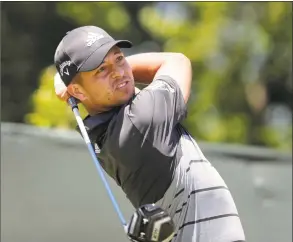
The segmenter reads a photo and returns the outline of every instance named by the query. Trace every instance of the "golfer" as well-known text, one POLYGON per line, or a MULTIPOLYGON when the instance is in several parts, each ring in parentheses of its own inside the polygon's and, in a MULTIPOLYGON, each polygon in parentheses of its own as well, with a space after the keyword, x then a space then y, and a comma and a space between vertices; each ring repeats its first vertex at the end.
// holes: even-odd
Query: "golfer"
POLYGON ((56 67, 63 83, 55 83, 55 93, 61 100, 66 101, 71 96, 75 97, 87 110, 88 116, 83 120, 97 156, 103 168, 116 182, 121 188, 135 208, 147 203, 155 203, 167 211, 173 219, 176 226, 175 235, 171 242, 235 242, 245 241, 244 233, 235 203, 227 186, 217 171, 204 155, 195 141, 181 123, 187 116, 187 104, 190 93, 192 77, 192 69, 190 61, 187 57, 179 53, 145 53, 125 57, 121 49, 131 47, 132 43, 126 40, 115 40, 103 29, 93 26, 84 26, 68 32, 61 41, 56 50, 54 59, 56 67), (147 84, 145 88, 141 90, 135 88, 136 83, 147 84))

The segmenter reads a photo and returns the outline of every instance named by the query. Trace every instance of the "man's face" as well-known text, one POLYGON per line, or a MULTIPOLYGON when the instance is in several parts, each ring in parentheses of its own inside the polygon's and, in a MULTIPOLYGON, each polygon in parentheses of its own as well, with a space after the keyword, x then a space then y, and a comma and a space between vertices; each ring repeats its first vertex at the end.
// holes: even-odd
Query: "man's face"
POLYGON ((102 64, 96 69, 92 71, 80 73, 81 83, 76 85, 77 89, 74 96, 80 100, 87 106, 93 109, 96 107, 103 109, 107 109, 124 104, 133 96, 135 88, 134 80, 131 67, 130 67, 123 54, 117 46, 114 46, 109 52, 105 58, 102 64))

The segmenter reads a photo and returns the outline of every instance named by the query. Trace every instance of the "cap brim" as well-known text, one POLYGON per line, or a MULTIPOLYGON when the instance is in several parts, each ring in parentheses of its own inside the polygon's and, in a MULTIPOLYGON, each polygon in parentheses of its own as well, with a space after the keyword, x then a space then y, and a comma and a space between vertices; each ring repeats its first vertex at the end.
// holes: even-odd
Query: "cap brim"
POLYGON ((103 45, 94 52, 83 64, 78 71, 84 72, 93 70, 100 66, 102 62, 108 53, 112 48, 113 46, 117 46, 120 48, 130 48, 132 47, 132 43, 130 41, 126 40, 119 40, 115 41, 112 41, 103 45))

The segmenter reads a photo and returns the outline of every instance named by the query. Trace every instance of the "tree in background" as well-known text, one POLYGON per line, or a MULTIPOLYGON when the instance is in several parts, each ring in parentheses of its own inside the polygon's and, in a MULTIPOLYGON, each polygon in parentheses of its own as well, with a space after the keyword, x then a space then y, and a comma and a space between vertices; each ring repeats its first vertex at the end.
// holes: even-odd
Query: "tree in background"
MULTIPOLYGON (((25 122, 39 126, 72 128, 76 125, 70 109, 55 97, 53 87, 53 76, 56 70, 51 66, 55 49, 62 36, 68 30, 81 25, 98 25, 120 39, 130 39, 136 45, 125 54, 153 51, 165 51, 182 52, 191 59, 194 71, 191 97, 189 103, 189 115, 185 124, 197 139, 215 142, 224 142, 252 144, 291 149, 292 126, 291 122, 292 108, 291 96, 292 92, 292 26, 291 3, 281 2, 257 3, 248 2, 226 3, 180 2, 146 2, 142 3, 122 2, 53 2, 34 4, 35 9, 45 5, 48 12, 42 22, 26 21, 34 24, 40 32, 27 30, 27 36, 34 36, 35 46, 49 46, 44 52, 42 48, 36 48, 34 55, 38 60, 32 60, 25 55, 24 60, 29 59, 32 65, 29 67, 36 73, 43 69, 39 82, 36 74, 30 79, 27 75, 22 86, 32 83, 30 90, 36 89, 31 98, 31 109, 22 113, 25 122), (45 25, 48 35, 42 36, 45 25), (52 27, 58 27, 55 32, 52 27)), ((16 81, 15 73, 8 69, 4 80, 10 79, 16 81)), ((11 17, 12 2, 6 17, 9 23, 17 16, 11 17)), ((22 94, 16 102, 28 103, 22 94)), ((13 91, 12 85, 6 82, 6 90, 13 91)), ((6 23, 6 33, 11 31, 6 23)), ((9 103, 9 96, 4 102, 9 103)), ((19 121, 12 118, 8 121, 19 121)), ((29 9, 25 3, 23 7, 29 9)), ((9 43, 8 37, 5 43, 9 43)))
POLYGON ((291 3, 248 3, 244 2, 230 3, 226 2, 216 3, 190 2, 185 4, 179 3, 169 3, 161 2, 157 8, 150 6, 144 7, 139 14, 141 23, 152 35, 153 39, 159 39, 164 43, 163 47, 164 51, 178 51, 186 54, 192 61, 194 69, 193 94, 190 104, 190 115, 186 123, 197 138, 210 141, 223 142, 239 142, 257 145, 280 146, 287 144, 287 148, 291 147, 292 128, 291 119, 292 101, 291 97, 292 89, 292 22, 291 3))

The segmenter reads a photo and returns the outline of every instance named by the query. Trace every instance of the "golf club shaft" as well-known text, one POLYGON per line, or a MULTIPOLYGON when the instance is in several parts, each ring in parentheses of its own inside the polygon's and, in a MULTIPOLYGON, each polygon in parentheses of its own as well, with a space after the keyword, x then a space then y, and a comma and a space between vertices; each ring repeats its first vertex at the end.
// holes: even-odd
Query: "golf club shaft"
POLYGON ((76 100, 72 97, 70 97, 67 102, 71 107, 74 114, 79 127, 85 142, 91 155, 99 174, 103 182, 111 201, 116 211, 123 226, 125 231, 126 231, 127 225, 125 220, 113 194, 106 179, 101 166, 95 154, 93 147, 91 143, 87 132, 85 128, 85 126, 79 112, 78 107, 76 100))

